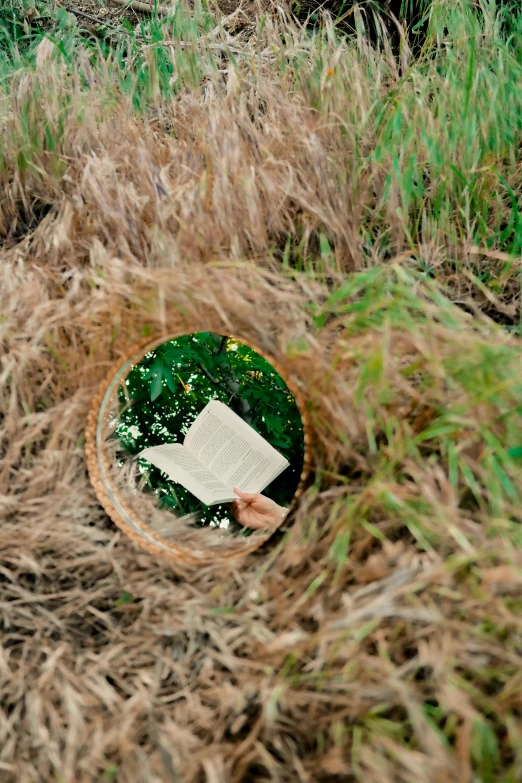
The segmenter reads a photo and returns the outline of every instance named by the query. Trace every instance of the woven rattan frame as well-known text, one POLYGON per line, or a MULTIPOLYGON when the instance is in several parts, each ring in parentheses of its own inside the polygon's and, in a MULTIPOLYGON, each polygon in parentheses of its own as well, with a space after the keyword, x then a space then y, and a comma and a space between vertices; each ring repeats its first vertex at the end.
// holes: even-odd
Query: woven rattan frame
MULTIPOLYGON (((228 552, 224 549, 213 551, 192 550, 163 539, 146 525, 120 497, 117 489, 110 480, 110 467, 107 455, 102 447, 99 424, 103 421, 106 405, 115 387, 124 380, 136 362, 140 361, 145 354, 167 341, 184 335, 183 330, 148 338, 133 346, 123 358, 116 361, 100 386, 93 400, 87 421, 85 437, 85 450, 89 476, 97 497, 109 517, 124 533, 143 549, 160 557, 190 565, 199 565, 221 560, 243 557, 263 545, 274 531, 267 532, 265 536, 260 537, 249 547, 228 552)), ((303 491, 310 472, 311 442, 311 424, 301 391, 288 379, 284 368, 263 350, 234 335, 233 338, 248 345, 265 358, 284 379, 296 402, 303 422, 304 440, 304 461, 299 484, 290 507, 290 513, 303 491)))

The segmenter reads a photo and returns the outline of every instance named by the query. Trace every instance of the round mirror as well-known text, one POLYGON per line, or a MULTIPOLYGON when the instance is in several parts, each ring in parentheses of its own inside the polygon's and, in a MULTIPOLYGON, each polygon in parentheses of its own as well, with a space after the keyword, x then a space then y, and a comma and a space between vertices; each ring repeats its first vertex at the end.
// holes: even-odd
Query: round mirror
POLYGON ((309 471, 309 425, 300 393, 271 358, 238 338, 211 332, 163 336, 133 349, 123 363, 119 362, 99 389, 90 412, 86 434, 86 450, 89 473, 98 498, 113 521, 135 541, 147 550, 190 563, 199 563, 221 557, 239 557, 259 547, 284 520, 302 490, 309 471))

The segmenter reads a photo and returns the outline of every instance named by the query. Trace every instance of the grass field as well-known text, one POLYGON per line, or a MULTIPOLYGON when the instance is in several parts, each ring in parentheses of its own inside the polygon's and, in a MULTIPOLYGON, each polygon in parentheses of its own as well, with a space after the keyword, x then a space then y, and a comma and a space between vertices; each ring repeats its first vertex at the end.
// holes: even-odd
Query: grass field
POLYGON ((385 34, 371 46, 363 12, 349 12, 352 34, 325 18, 301 28, 283 8, 228 19, 210 7, 173 5, 165 15, 114 13, 85 29, 82 16, 52 3, 36 7, 0 0, 0 518, 0 679, 0 778, 11 783, 200 782, 517 783, 522 779, 522 387, 520 289, 522 249, 522 14, 515 3, 437 0, 426 8, 426 37, 414 59, 406 39, 392 49, 385 34), (139 338, 166 327, 239 333, 280 360, 303 388, 314 426, 314 479, 282 533, 239 564, 185 571, 138 552, 115 529, 100 507, 87 479, 83 447, 84 421, 97 384, 113 361, 139 338))

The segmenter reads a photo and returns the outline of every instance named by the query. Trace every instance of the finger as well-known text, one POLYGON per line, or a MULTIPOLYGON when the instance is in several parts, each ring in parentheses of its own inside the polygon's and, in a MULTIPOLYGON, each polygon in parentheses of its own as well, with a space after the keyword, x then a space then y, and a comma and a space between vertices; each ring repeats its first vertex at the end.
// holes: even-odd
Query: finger
POLYGON ((241 492, 238 488, 234 488, 234 493, 243 501, 248 504, 255 500, 259 497, 258 493, 247 493, 241 492))

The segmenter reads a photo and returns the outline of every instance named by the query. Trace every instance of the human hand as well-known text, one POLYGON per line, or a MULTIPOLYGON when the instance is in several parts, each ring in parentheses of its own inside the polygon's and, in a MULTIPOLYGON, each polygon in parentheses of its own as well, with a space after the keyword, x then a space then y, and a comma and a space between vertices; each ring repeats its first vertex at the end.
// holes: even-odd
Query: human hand
POLYGON ((267 528, 274 529, 283 521, 287 513, 288 509, 282 507, 267 497, 257 493, 245 493, 234 487, 235 494, 238 495, 238 499, 234 501, 232 511, 237 521, 244 526, 253 529, 258 529, 267 528))

